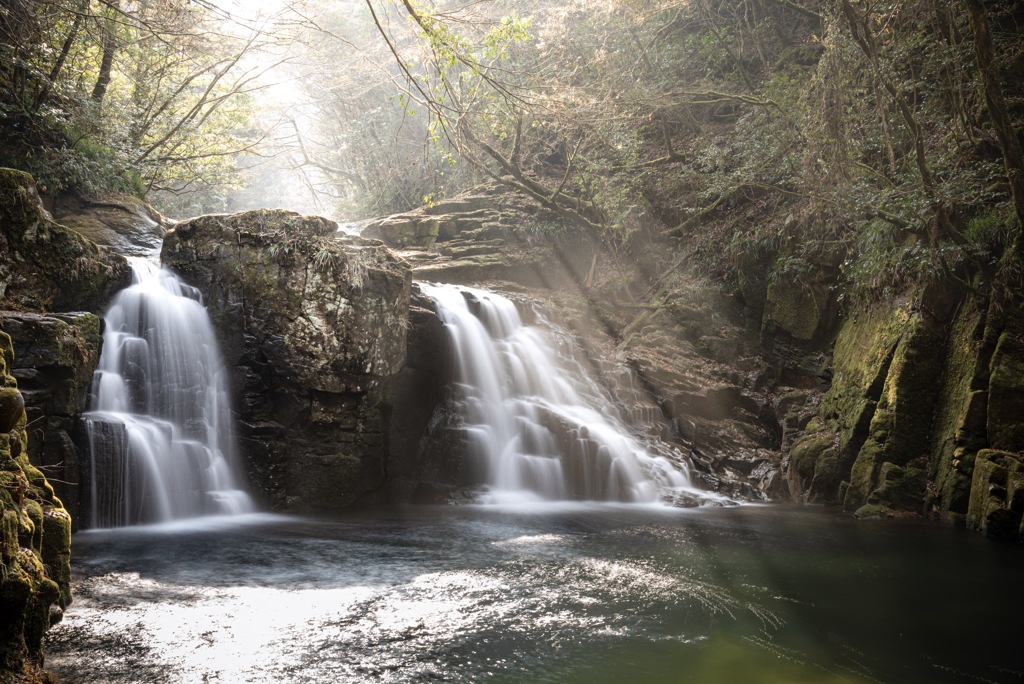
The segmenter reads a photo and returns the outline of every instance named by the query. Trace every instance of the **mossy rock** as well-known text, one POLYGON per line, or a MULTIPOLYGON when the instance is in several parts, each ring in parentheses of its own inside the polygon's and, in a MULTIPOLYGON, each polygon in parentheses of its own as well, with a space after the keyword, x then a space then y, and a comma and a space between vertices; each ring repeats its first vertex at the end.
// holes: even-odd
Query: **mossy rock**
POLYGON ((96 245, 73 230, 52 221, 44 210, 32 177, 19 171, 0 169, 0 306, 5 308, 61 311, 74 310, 101 311, 115 293, 130 284, 131 270, 125 258, 96 245))
POLYGON ((991 372, 988 391, 987 422, 988 443, 991 448, 1009 451, 1024 451, 1024 330, 1016 329, 1021 326, 1012 326, 1000 335, 991 363, 991 372))
POLYGON ((806 284, 795 281, 786 281, 779 279, 769 284, 766 295, 768 305, 766 319, 798 341, 808 341, 814 338, 826 325, 829 301, 828 287, 820 283, 806 284))
POLYGON ((904 466, 886 462, 880 468, 877 487, 868 497, 868 504, 883 505, 895 510, 919 513, 923 512, 927 483, 927 457, 922 457, 904 466))
POLYGON ((968 527, 982 532, 991 537, 1003 539, 1020 539, 1022 520, 1024 516, 1024 458, 1018 454, 989 449, 978 451, 975 462, 969 505, 966 520, 968 527))
POLYGON ((854 515, 858 520, 875 520, 886 519, 894 517, 893 511, 888 506, 877 504, 867 504, 855 510, 854 515))
POLYGON ((839 464, 839 451, 836 443, 837 439, 834 433, 817 432, 803 437, 795 442, 790 452, 787 479, 791 497, 795 500, 811 503, 835 503, 836 493, 840 478, 839 464))
POLYGON ((60 607, 66 607, 71 601, 71 517, 62 509, 51 507, 44 512, 41 546, 41 557, 51 579, 56 582, 60 590, 60 607))
POLYGON ((0 432, 9 432, 13 430, 23 428, 25 423, 25 406, 23 397, 16 387, 0 387, 0 432))
POLYGON ((913 316, 908 321, 892 357, 865 442, 859 451, 850 473, 850 485, 843 504, 847 509, 855 509, 868 502, 869 495, 879 485, 880 469, 885 462, 901 467, 916 459, 927 454, 939 384, 935 381, 942 376, 942 362, 944 355, 944 338, 921 316, 913 316))
POLYGON ((70 601, 70 520, 43 474, 28 462, 27 441, 23 403, 11 400, 18 391, 12 378, 6 374, 13 361, 11 338, 0 333, 4 375, 0 376, 7 431, 0 433, 0 681, 8 681, 9 673, 21 673, 26 663, 41 663, 41 638, 50 624, 50 606, 56 602, 63 606, 70 601))

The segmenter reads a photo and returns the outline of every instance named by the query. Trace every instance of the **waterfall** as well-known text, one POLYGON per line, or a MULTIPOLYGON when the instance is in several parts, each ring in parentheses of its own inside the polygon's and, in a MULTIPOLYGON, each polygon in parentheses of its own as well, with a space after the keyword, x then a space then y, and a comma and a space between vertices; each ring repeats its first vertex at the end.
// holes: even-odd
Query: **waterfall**
POLYGON ((610 393, 595 380, 586 360, 572 354, 570 336, 540 317, 537 325, 524 325, 514 304, 505 297, 478 289, 420 283, 423 292, 433 298, 450 337, 460 408, 469 433, 471 454, 483 465, 488 491, 483 501, 515 501, 524 499, 647 502, 671 500, 683 492, 693 491, 685 458, 662 443, 664 454, 657 454, 627 427, 610 393))
POLYGON ((240 489, 235 471, 235 449, 226 375, 212 328, 198 291, 147 260, 136 258, 132 261, 133 284, 118 294, 106 315, 102 354, 93 384, 91 410, 84 416, 91 451, 90 484, 85 493, 91 503, 91 526, 108 527, 164 521, 209 514, 236 514, 254 510, 249 496, 240 489))

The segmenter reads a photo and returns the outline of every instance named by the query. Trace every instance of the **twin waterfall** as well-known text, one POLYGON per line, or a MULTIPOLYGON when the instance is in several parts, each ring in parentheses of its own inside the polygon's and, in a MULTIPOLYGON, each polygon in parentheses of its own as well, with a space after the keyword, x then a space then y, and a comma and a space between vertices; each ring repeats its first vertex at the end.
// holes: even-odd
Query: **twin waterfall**
POLYGON ((560 350, 553 325, 524 326, 513 302, 494 293, 463 287, 421 284, 423 291, 437 302, 439 314, 450 332, 463 417, 468 427, 473 455, 482 460, 488 486, 484 501, 497 503, 545 500, 575 500, 655 503, 693 490, 681 453, 657 455, 640 443, 626 426, 610 394, 594 380, 585 360, 574 357, 571 340, 564 340, 560 350))
MULTIPOLYGON (((135 259, 133 284, 118 295, 107 314, 102 356, 93 389, 92 408, 85 418, 92 454, 89 489, 83 493, 90 502, 93 528, 159 522, 210 514, 234 514, 253 511, 253 503, 239 486, 226 374, 207 313, 196 290, 146 260, 135 259)), ((423 291, 433 298, 451 336, 460 397, 459 402, 470 441, 470 457, 485 470, 484 504, 547 500, 574 500, 655 503, 692 490, 684 459, 677 451, 656 454, 632 435, 610 394, 593 380, 587 364, 556 344, 553 326, 524 326, 512 302, 493 293, 461 287, 422 284, 423 291)))
POLYGON ((100 365, 93 387, 92 410, 84 416, 92 454, 89 491, 84 492, 91 502, 91 527, 106 527, 159 522, 210 514, 236 514, 254 510, 250 497, 241 490, 235 472, 235 447, 226 376, 211 325, 197 291, 148 261, 133 258, 133 284, 118 295, 108 311, 100 365))

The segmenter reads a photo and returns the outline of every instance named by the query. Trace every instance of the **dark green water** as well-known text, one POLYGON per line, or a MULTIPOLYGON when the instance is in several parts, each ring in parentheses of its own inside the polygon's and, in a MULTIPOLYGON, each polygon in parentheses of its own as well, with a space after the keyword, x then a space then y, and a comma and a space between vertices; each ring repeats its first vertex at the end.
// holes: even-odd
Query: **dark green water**
POLYGON ((824 510, 774 507, 677 510, 613 506, 550 506, 523 511, 478 507, 414 508, 319 521, 256 517, 241 525, 198 524, 192 527, 81 533, 74 538, 76 601, 48 640, 48 665, 66 682, 632 682, 673 683, 1024 682, 1024 646, 1019 616, 1024 606, 1024 550, 944 526, 920 522, 867 523, 824 510))

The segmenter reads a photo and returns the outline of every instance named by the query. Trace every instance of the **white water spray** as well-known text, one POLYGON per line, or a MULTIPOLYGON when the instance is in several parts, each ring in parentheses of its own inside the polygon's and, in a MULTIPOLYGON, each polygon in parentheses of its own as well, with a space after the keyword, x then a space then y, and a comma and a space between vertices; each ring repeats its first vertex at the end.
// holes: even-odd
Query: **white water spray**
POLYGON ((143 259, 132 259, 133 284, 118 294, 105 317, 104 345, 93 388, 93 407, 84 417, 92 454, 89 491, 92 527, 109 527, 171 520, 210 514, 235 514, 253 511, 252 499, 239 488, 235 467, 235 451, 226 375, 211 324, 196 290, 182 283, 171 273, 143 259))
POLYGON ((557 345, 541 326, 524 326, 514 304, 506 298, 483 290, 455 286, 420 284, 423 292, 434 299, 451 338, 462 413, 470 435, 473 454, 483 462, 489 489, 485 502, 529 500, 578 500, 650 503, 671 499, 682 492, 694 492, 685 460, 677 451, 673 459, 653 453, 624 425, 611 398, 580 361, 557 351, 557 345))

